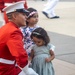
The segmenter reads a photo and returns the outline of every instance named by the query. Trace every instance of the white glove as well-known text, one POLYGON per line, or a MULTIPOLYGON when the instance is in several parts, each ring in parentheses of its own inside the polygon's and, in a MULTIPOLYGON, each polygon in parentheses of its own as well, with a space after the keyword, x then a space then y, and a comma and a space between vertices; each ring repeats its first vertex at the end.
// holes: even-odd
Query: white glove
POLYGON ((24 67, 23 70, 27 75, 38 75, 33 69, 28 67, 28 65, 24 67))

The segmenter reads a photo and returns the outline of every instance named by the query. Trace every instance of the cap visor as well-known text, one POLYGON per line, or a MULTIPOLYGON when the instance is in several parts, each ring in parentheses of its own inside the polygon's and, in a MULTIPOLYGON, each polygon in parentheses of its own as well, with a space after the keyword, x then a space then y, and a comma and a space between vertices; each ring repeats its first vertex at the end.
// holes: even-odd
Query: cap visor
POLYGON ((16 9, 16 12, 20 12, 25 13, 29 12, 29 11, 23 8, 24 9, 16 9))

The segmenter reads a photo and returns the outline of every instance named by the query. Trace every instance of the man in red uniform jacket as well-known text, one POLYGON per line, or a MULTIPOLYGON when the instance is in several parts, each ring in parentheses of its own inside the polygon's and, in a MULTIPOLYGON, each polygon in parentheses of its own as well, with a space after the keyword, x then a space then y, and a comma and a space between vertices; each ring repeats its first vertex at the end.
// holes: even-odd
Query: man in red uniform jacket
POLYGON ((23 43, 22 41, 23 37, 21 31, 20 32, 19 27, 27 25, 26 24, 26 17, 25 13, 27 13, 29 12, 25 9, 24 8, 23 2, 17 2, 12 5, 4 8, 3 11, 6 11, 7 17, 8 15, 9 22, 5 25, 0 28, 0 75, 27 75, 21 70, 25 68, 25 67, 28 63, 28 56, 26 52, 23 47, 23 43))

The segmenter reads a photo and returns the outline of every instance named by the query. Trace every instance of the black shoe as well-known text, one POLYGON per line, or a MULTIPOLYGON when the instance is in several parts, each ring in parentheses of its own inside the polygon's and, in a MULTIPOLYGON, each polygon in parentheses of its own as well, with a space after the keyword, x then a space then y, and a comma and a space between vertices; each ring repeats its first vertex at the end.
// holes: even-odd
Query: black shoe
POLYGON ((42 11, 43 14, 48 18, 50 18, 46 12, 42 11))
POLYGON ((49 18, 51 19, 56 19, 61 17, 58 16, 54 16, 54 17, 49 18))

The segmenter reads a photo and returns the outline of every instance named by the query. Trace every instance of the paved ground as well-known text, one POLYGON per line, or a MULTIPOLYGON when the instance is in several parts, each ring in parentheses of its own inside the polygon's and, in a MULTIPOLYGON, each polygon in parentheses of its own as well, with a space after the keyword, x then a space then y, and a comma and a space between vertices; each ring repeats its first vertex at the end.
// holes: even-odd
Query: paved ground
MULTIPOLYGON (((66 0, 66 2, 63 1, 63 3, 61 0, 56 7, 55 11, 58 16, 59 14, 60 18, 58 19, 48 19, 41 13, 42 9, 43 11, 44 5, 46 2, 47 1, 40 1, 42 0, 36 1, 28 0, 28 5, 29 7, 33 7, 37 9, 39 14, 39 22, 38 24, 47 30, 48 33, 51 39, 51 42, 56 46, 55 53, 56 57, 53 61, 54 66, 56 74, 57 75, 75 75, 75 4, 74 0, 70 1, 72 0, 66 0)), ((0 20, 0 25, 2 22, 0 18, 0 20)))

